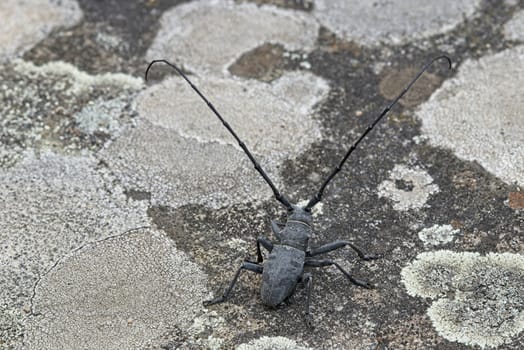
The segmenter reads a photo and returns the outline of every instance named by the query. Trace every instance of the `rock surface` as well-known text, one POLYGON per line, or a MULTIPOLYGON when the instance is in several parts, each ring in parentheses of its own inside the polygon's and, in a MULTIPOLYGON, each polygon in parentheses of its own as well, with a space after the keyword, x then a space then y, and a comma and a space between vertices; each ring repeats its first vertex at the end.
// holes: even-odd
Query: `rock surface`
POLYGON ((524 243, 523 177, 523 82, 522 1, 391 1, 365 2, 305 0, 97 1, 7 0, 0 7, 6 30, 0 34, 0 319, 0 349, 124 348, 129 349, 431 349, 524 348, 522 294, 524 243), (366 252, 382 254, 382 259, 363 261, 348 247, 323 254, 355 277, 376 286, 373 290, 356 287, 336 266, 308 269, 314 278, 310 304, 313 329, 305 321, 306 290, 299 284, 294 296, 274 310, 263 305, 260 298, 261 275, 243 271, 227 303, 204 307, 202 301, 221 295, 244 260, 256 260, 256 241, 261 235, 278 244, 270 229, 270 219, 285 223, 286 213, 236 142, 184 80, 168 67, 155 64, 145 83, 144 72, 150 59, 165 58, 179 65, 215 105, 252 152, 278 189, 293 201, 305 206, 355 141, 430 59, 444 53, 452 57, 453 70, 438 60, 360 144, 324 192, 321 202, 314 209, 312 248, 338 240, 348 240, 366 252))

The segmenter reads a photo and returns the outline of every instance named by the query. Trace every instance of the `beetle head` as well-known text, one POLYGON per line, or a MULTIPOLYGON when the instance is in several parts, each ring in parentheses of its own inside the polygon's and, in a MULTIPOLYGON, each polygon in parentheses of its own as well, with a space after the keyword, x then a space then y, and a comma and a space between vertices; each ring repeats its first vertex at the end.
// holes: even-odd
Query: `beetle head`
POLYGON ((292 209, 289 211, 288 218, 289 219, 297 221, 302 222, 308 225, 311 225, 312 221, 312 216, 311 212, 307 211, 302 207, 297 205, 292 205, 292 209))

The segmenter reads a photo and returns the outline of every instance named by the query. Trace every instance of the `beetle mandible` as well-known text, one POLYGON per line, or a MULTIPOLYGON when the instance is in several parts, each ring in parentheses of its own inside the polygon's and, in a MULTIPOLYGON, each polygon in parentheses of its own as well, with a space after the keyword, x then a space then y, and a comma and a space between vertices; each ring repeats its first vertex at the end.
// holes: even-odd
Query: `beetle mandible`
POLYGON ((311 325, 310 316, 310 304, 312 285, 312 274, 304 271, 304 267, 321 267, 334 265, 355 285, 366 288, 372 288, 372 284, 354 277, 337 263, 330 259, 319 259, 314 257, 347 246, 354 250, 362 260, 368 260, 375 259, 381 256, 366 254, 349 241, 339 240, 310 250, 309 241, 313 233, 311 210, 322 198, 325 188, 341 169, 350 155, 365 137, 404 95, 430 66, 437 60, 446 59, 451 70, 452 63, 449 57, 443 55, 434 58, 428 63, 423 68, 398 96, 392 101, 352 145, 339 163, 321 185, 319 190, 305 206, 301 206, 291 203, 276 187, 249 150, 213 105, 178 67, 164 59, 153 60, 146 69, 145 76, 146 81, 151 67, 157 63, 164 63, 174 69, 191 87, 207 105, 234 138, 253 164, 255 168, 271 188, 275 197, 287 210, 287 219, 285 224, 279 224, 272 220, 271 229, 279 244, 274 244, 266 238, 262 237, 257 239, 257 261, 245 260, 238 269, 228 287, 222 295, 211 300, 204 302, 206 306, 226 301, 235 285, 243 269, 262 274, 261 299, 264 304, 271 307, 275 307, 283 302, 292 295, 297 285, 302 282, 306 288, 306 302, 305 309, 307 322, 311 325), (270 253, 264 265, 261 251, 261 245, 270 253))

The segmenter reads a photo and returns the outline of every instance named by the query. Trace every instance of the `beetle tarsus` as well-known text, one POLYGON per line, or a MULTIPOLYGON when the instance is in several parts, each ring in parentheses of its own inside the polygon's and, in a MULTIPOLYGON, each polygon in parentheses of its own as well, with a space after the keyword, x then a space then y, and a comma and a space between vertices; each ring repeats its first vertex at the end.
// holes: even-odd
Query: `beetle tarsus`
POLYGON ((365 254, 362 250, 352 243, 348 241, 335 241, 313 249, 306 255, 310 257, 314 256, 327 253, 328 252, 348 246, 356 252, 359 257, 363 260, 367 261, 375 259, 379 259, 383 256, 379 254, 365 254))
POLYGON ((230 284, 222 296, 212 299, 213 300, 204 301, 204 306, 214 305, 215 304, 221 303, 227 300, 237 281, 239 277, 242 270, 248 270, 253 272, 260 273, 259 274, 263 272, 263 266, 259 265, 255 263, 245 261, 241 265, 236 272, 234 277, 230 284))

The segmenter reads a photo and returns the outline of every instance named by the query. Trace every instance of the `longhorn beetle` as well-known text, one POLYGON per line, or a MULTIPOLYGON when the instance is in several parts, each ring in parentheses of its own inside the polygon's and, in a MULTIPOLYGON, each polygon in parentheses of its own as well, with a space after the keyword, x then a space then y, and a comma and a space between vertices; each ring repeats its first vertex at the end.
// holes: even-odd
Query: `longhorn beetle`
POLYGON ((145 75, 146 82, 150 68, 157 63, 163 63, 173 68, 191 87, 208 106, 234 138, 271 189, 275 197, 287 210, 287 219, 285 224, 279 224, 271 219, 271 228, 279 243, 274 245, 268 238, 261 237, 257 239, 257 262, 247 260, 239 267, 230 284, 222 295, 211 300, 204 302, 206 306, 226 301, 237 281, 242 270, 248 270, 262 275, 261 298, 264 304, 271 307, 276 307, 292 295, 299 282, 305 285, 307 294, 305 309, 307 322, 311 325, 309 309, 312 286, 312 274, 304 271, 304 267, 321 267, 334 265, 355 285, 366 288, 373 288, 368 282, 355 278, 333 260, 315 258, 322 254, 347 246, 354 250, 362 260, 377 259, 378 255, 366 254, 349 241, 339 240, 310 250, 309 240, 312 235, 312 208, 321 201, 324 190, 329 183, 342 168, 349 156, 366 136, 435 61, 445 58, 451 70, 452 63, 449 57, 443 55, 433 59, 428 63, 424 67, 399 95, 390 103, 349 149, 340 162, 323 182, 318 191, 304 207, 291 203, 276 187, 246 146, 216 109, 182 71, 178 67, 163 59, 152 61, 147 68, 145 75), (263 258, 261 251, 261 245, 270 253, 266 261, 262 266, 263 258))

